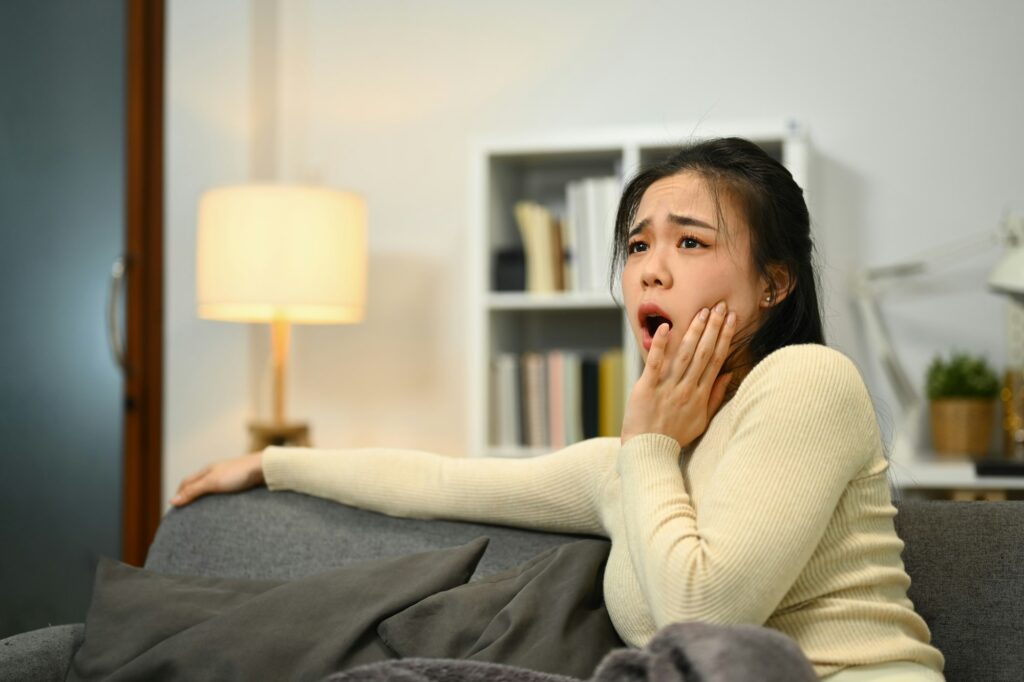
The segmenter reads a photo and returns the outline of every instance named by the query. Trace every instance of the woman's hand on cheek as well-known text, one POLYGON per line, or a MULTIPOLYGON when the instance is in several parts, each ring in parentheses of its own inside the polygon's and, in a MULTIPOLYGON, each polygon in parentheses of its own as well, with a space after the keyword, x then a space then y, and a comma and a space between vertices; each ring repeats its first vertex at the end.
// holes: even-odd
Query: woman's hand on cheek
POLYGON ((622 444, 641 433, 658 433, 673 437, 683 448, 702 434, 723 402, 731 374, 718 375, 728 354, 736 326, 736 313, 727 314, 723 302, 712 310, 704 309, 693 320, 678 344, 669 344, 668 324, 662 324, 655 333, 643 373, 633 389, 626 406, 621 436, 622 444))

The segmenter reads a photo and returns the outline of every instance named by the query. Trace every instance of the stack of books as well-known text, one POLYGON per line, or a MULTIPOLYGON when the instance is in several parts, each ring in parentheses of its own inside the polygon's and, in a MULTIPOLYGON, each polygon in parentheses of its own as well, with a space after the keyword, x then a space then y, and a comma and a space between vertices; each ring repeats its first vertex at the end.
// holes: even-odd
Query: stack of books
POLYGON ((558 449, 588 438, 620 435, 625 403, 622 348, 614 348, 599 354, 570 350, 555 350, 546 352, 500 353, 493 359, 491 369, 492 443, 498 447, 509 448, 522 447, 558 449))
POLYGON ((618 177, 598 177, 577 180, 567 183, 564 215, 560 216, 553 210, 534 202, 522 201, 515 203, 515 215, 525 255, 526 291, 538 293, 548 293, 560 291, 600 291, 608 289, 608 277, 614 240, 614 224, 621 188, 618 177))

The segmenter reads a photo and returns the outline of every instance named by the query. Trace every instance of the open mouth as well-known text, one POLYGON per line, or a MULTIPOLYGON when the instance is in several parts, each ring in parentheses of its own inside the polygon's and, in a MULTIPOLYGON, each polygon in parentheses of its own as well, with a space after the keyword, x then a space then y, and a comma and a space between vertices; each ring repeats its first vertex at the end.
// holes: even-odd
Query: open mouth
POLYGON ((644 322, 648 334, 652 337, 654 336, 659 326, 666 322, 671 330, 672 322, 666 317, 655 314, 646 315, 644 322))

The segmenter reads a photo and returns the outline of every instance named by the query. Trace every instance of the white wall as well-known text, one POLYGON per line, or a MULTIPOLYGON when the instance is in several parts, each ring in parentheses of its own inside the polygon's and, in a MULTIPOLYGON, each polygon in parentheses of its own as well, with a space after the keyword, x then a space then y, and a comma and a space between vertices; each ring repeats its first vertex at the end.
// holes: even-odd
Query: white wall
MULTIPOLYGON (((462 454, 465 448, 466 252, 468 137, 477 134, 701 121, 698 132, 713 133, 716 121, 795 117, 808 127, 817 157, 811 209, 824 240, 827 330, 832 341, 860 364, 878 401, 895 409, 891 394, 860 345, 845 296, 845 278, 853 265, 895 262, 928 248, 995 227, 1008 200, 1024 206, 1024 94, 1020 87, 1024 6, 1018 2, 714 2, 431 2, 299 0, 278 5, 276 170, 282 180, 311 179, 364 192, 371 208, 371 269, 367 320, 358 326, 296 328, 293 336, 290 413, 312 420, 317 446, 338 447, 387 444, 462 454)), ((173 0, 169 27, 168 358, 167 473, 172 476, 233 446, 239 453, 246 405, 257 405, 238 360, 247 338, 229 325, 196 322, 191 311, 193 215, 197 187, 205 181, 245 180, 245 140, 218 115, 229 109, 245 127, 246 2, 210 6, 194 0, 173 0), (231 14, 231 24, 194 30, 194 24, 231 14), (209 387, 210 367, 216 367, 217 389, 209 387), (237 83, 220 78, 237 71, 237 83)), ((1005 359, 1004 304, 982 286, 995 251, 951 270, 941 295, 918 295, 886 304, 888 320, 912 377, 920 378, 933 352, 958 347, 986 354, 999 365, 1005 359)), ((267 344, 254 334, 257 364, 267 344)))
POLYGON ((249 0, 222 0, 212 3, 195 0, 167 2, 165 224, 165 364, 163 489, 165 501, 185 475, 211 461, 245 452, 244 423, 251 411, 250 390, 249 330, 244 325, 198 320, 195 310, 195 247, 197 202, 202 191, 216 184, 244 181, 250 174, 252 159, 253 121, 251 99, 251 9, 249 0))

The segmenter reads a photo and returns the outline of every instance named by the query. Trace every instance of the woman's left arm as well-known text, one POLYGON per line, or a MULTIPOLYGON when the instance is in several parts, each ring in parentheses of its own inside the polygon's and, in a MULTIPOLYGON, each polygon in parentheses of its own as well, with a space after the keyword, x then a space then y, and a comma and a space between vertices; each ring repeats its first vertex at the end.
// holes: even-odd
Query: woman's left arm
POLYGON ((636 436, 625 442, 618 456, 626 536, 634 568, 658 626, 682 620, 763 624, 782 600, 817 547, 847 484, 869 462, 880 442, 872 404, 857 369, 844 355, 822 346, 796 346, 777 351, 760 363, 746 378, 731 407, 735 419, 733 431, 702 499, 698 517, 679 469, 680 441, 654 432, 636 436))

